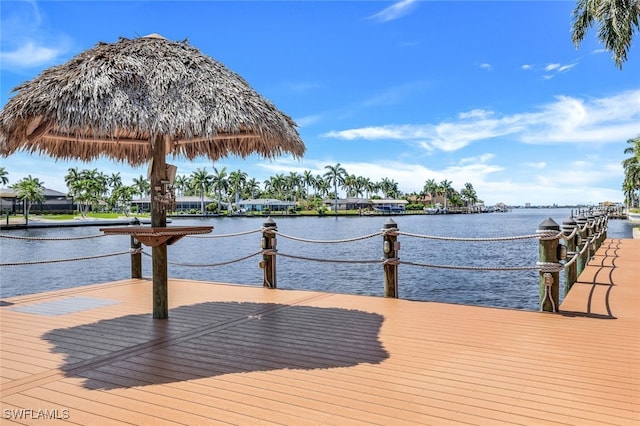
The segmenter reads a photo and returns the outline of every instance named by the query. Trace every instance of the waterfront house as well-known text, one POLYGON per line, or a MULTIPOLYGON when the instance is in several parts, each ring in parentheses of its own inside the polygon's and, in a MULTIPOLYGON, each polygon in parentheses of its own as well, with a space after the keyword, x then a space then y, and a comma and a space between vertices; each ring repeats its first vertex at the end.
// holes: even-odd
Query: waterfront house
MULTIPOLYGON (((348 197, 348 198, 337 199, 337 207, 338 211, 343 210, 353 210, 366 209, 371 207, 371 200, 362 198, 348 197)), ((323 200, 323 204, 328 210, 333 210, 336 203, 335 199, 330 199, 328 198, 323 200)))
MULTIPOLYGON (((46 188, 41 192, 44 197, 44 201, 37 201, 32 204, 30 209, 30 213, 71 213, 74 209, 74 201, 73 197, 61 192, 46 188)), ((14 214, 24 214, 25 207, 25 203, 17 198, 16 192, 11 189, 3 189, 0 189, 0 209, 4 215, 7 213, 14 214)))
POLYGON ((239 201, 236 206, 237 209, 244 212, 253 212, 276 211, 287 211, 290 209, 294 209, 297 207, 297 203, 289 201, 284 201, 276 199, 250 199, 239 201))
MULTIPOLYGON (((176 197, 176 204, 175 211, 180 212, 186 212, 193 210, 201 211, 201 204, 202 200, 200 196, 183 196, 181 197, 176 197)), ((133 207, 137 207, 137 212, 149 212, 151 208, 150 196, 132 200, 130 205, 133 207)), ((205 207, 211 203, 216 203, 218 201, 206 196, 203 198, 205 207)), ((223 202, 221 207, 225 210, 227 204, 223 202)))

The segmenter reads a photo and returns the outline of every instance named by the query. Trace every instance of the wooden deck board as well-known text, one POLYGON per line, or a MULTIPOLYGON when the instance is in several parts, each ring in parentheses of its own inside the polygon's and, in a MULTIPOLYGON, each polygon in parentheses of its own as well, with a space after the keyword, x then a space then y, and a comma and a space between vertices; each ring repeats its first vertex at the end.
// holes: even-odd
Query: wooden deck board
MULTIPOLYGON (((150 280, 127 280, 7 299, 0 309, 1 381, 1 410, 68 409, 69 419, 47 420, 48 424, 187 424, 316 424, 320 425, 425 424, 518 424, 623 425, 640 424, 640 240, 607 240, 591 261, 556 314, 303 291, 281 290, 170 279, 170 319, 152 320, 150 280), (68 312, 75 298, 83 303, 84 309, 68 312), (118 302, 101 304, 100 299, 118 302)), ((42 424, 38 419, 8 417, 1 424, 42 424)))

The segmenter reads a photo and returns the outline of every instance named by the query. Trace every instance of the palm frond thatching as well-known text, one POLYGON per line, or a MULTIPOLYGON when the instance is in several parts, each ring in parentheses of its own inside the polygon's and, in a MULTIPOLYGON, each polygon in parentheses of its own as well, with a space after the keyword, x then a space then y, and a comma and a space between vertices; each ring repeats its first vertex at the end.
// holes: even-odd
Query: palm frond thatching
POLYGON ((137 166, 148 162, 151 157, 151 141, 158 135, 165 136, 167 154, 193 159, 202 156, 215 160, 226 155, 246 156, 255 153, 271 158, 288 152, 299 158, 304 154, 305 148, 292 119, 278 110, 274 105, 251 88, 243 78, 185 42, 173 42, 155 34, 134 39, 122 38, 116 43, 101 43, 79 54, 64 64, 47 69, 38 76, 14 89, 15 94, 0 112, 0 154, 7 156, 20 150, 33 153, 40 153, 59 159, 77 159, 89 161, 102 156, 137 166))

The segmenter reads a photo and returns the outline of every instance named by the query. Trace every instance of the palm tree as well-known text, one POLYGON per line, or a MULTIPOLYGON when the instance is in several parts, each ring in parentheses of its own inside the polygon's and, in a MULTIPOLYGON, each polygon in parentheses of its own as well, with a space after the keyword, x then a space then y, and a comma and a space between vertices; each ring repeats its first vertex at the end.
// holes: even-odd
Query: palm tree
POLYGON ((228 178, 230 190, 234 193, 235 205, 236 210, 239 202, 240 194, 242 190, 243 186, 246 181, 248 176, 247 173, 240 171, 242 170, 238 170, 229 173, 229 178, 228 178))
POLYGON ((269 181, 264 183, 269 187, 270 196, 281 200, 285 198, 286 186, 286 177, 282 174, 277 174, 274 176, 270 177, 269 181))
POLYGON ((3 187, 9 183, 8 174, 8 173, 5 168, 6 167, 0 167, 0 185, 1 183, 3 187))
POLYGON ((134 195, 138 189, 134 186, 130 186, 120 185, 112 192, 112 197, 116 206, 121 205, 123 213, 128 217, 130 210, 130 204, 132 200, 134 195))
POLYGON ((200 196, 201 204, 201 214, 205 215, 204 196, 212 184, 214 176, 210 175, 206 170, 206 168, 198 168, 192 174, 190 178, 190 186, 196 190, 197 190, 200 196))
MULTIPOLYGON (((140 199, 145 196, 150 194, 150 181, 140 174, 139 178, 133 178, 133 186, 135 190, 134 194, 139 195, 140 199)), ((180 182, 186 182, 186 177, 182 176, 183 181, 180 182)), ((176 183, 177 181, 180 176, 176 178, 176 183)))
POLYGON ((453 192, 454 190, 452 186, 452 182, 445 179, 445 180, 441 181, 439 185, 438 186, 438 194, 443 196, 444 198, 444 208, 446 211, 447 207, 447 202, 450 196, 453 192))
POLYGON ((347 197, 356 196, 357 180, 357 179, 356 175, 352 174, 353 175, 346 175, 344 178, 343 185, 343 189, 345 189, 346 195, 347 197))
POLYGON ((106 175, 96 169, 91 170, 85 169, 80 171, 76 168, 70 168, 64 178, 69 190, 68 196, 73 196, 78 204, 78 211, 85 218, 90 206, 95 206, 103 197, 107 190, 107 183, 108 179, 106 175))
POLYGON ((300 190, 303 184, 303 177, 296 172, 290 172, 289 176, 285 177, 285 182, 287 193, 287 198, 295 202, 297 201, 298 195, 300 195, 300 190))
POLYGON ((107 182, 109 186, 111 186, 112 190, 114 190, 119 187, 122 186, 122 180, 121 176, 119 172, 115 173, 113 173, 107 178, 107 182))
POLYGON ((188 191, 189 181, 189 180, 188 176, 184 175, 179 175, 175 177, 174 182, 174 187, 176 190, 176 196, 181 197, 186 195, 186 191, 188 191))
POLYGON ((337 216, 338 210, 338 193, 337 188, 338 184, 342 185, 347 174, 346 170, 338 163, 334 166, 328 165, 324 167, 328 170, 324 175, 324 177, 329 185, 333 184, 334 190, 334 203, 335 213, 337 216))
POLYGON ((254 199, 258 198, 260 190, 260 185, 258 181, 254 178, 251 178, 247 180, 243 189, 243 194, 246 194, 247 198, 251 198, 254 199))
POLYGON ((640 135, 635 138, 630 139, 626 142, 630 145, 624 151, 625 154, 631 154, 631 156, 622 162, 625 172, 625 177, 623 183, 623 189, 628 207, 637 207, 638 203, 640 188, 640 135))
POLYGON ((623 63, 627 60, 627 54, 632 42, 635 30, 640 29, 639 21, 640 17, 640 2, 636 0, 577 0, 577 4, 573 11, 572 40, 576 48, 583 41, 589 28, 596 22, 598 23, 598 37, 608 51, 612 52, 615 65, 621 68, 623 63))
POLYGON ((428 179, 425 183, 423 190, 424 194, 429 194, 431 198, 431 203, 433 206, 433 202, 435 197, 438 193, 438 183, 433 179, 428 179))
POLYGON ((372 179, 364 177, 360 177, 359 180, 359 184, 361 188, 365 191, 365 196, 368 200, 370 198, 370 194, 374 191, 375 187, 375 183, 370 180, 372 179))
POLYGON ((389 199, 399 198, 400 192, 398 187, 398 183, 391 179, 385 177, 379 182, 380 190, 383 194, 385 198, 391 198, 389 199))
POLYGON ((219 212, 221 211, 222 195, 222 191, 227 191, 229 187, 229 183, 227 178, 226 167, 223 167, 220 171, 214 166, 214 170, 211 186, 213 190, 217 192, 217 211, 219 212))
POLYGON ((465 183, 464 188, 460 191, 460 195, 467 205, 468 209, 471 210, 471 206, 475 204, 478 200, 477 194, 471 183, 465 183))
POLYGON ((28 223, 28 218, 30 209, 34 202, 42 201, 46 200, 43 194, 44 190, 44 184, 38 178, 34 178, 30 175, 27 177, 22 179, 17 182, 11 187, 16 193, 16 197, 24 202, 24 210, 26 222, 28 223))
POLYGON ((315 183, 315 178, 311 170, 305 170, 302 175, 302 183, 304 184, 305 188, 305 193, 307 194, 307 198, 308 198, 310 191, 309 193, 309 188, 314 187, 315 183))

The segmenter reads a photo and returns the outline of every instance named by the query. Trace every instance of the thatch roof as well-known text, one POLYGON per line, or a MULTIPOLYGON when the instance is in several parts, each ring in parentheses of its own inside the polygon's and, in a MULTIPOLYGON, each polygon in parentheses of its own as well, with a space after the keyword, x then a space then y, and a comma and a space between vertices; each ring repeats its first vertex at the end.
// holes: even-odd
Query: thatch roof
POLYGON ((213 160, 230 154, 245 157, 253 152, 269 158, 286 153, 299 157, 303 155, 305 148, 292 119, 278 110, 274 105, 251 88, 244 79, 215 60, 203 54, 186 42, 173 42, 155 34, 135 39, 121 39, 115 43, 100 43, 93 48, 79 54, 65 64, 47 69, 35 78, 14 88, 15 93, 0 113, 0 154, 7 156, 17 151, 38 152, 58 159, 79 159, 87 161, 103 156, 135 166, 145 163, 151 158, 150 141, 154 136, 164 135, 168 154, 193 159, 202 155, 213 160))

